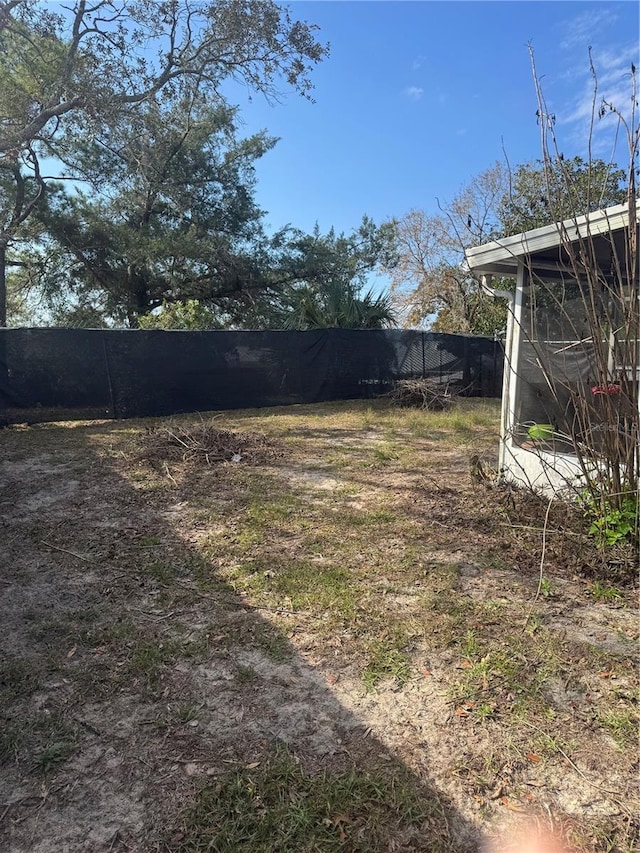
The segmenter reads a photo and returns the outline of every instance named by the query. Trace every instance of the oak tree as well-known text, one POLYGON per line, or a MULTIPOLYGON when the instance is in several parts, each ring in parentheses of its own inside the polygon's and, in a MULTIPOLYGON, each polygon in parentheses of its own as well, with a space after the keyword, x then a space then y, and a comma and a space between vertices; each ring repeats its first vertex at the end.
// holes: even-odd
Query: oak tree
POLYGON ((308 97, 311 90, 310 69, 327 54, 327 47, 316 40, 314 26, 293 19, 288 8, 270 0, 206 0, 200 3, 189 0, 94 0, 74 0, 67 6, 57 6, 38 0, 0 0, 0 180, 5 188, 0 198, 0 325, 5 325, 7 250, 19 240, 21 227, 47 192, 47 183, 39 166, 42 156, 68 163, 74 129, 90 140, 117 124, 148 102, 202 93, 215 105, 225 104, 221 85, 231 78, 272 99, 286 86, 308 97), (24 192, 27 184, 34 189, 30 195, 24 192))

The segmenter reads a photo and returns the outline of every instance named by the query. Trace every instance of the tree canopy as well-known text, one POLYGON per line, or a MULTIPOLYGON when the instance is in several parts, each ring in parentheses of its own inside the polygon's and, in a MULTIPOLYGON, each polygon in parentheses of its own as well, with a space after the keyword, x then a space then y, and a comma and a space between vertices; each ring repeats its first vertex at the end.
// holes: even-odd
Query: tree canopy
POLYGON ((168 103, 203 96, 216 108, 226 106, 221 84, 233 78, 271 99, 288 86, 308 98, 312 88, 310 73, 313 66, 327 55, 328 48, 315 39, 315 26, 293 19, 288 8, 270 0, 206 0, 196 3, 167 0, 158 3, 147 0, 74 0, 67 6, 55 7, 39 0, 0 0, 0 204, 0 326, 5 323, 7 249, 20 241, 22 227, 46 195, 49 182, 38 165, 43 157, 58 161, 71 178, 86 177, 78 173, 77 142, 82 137, 91 145, 125 127, 133 128, 146 108, 162 110, 168 103))
POLYGON ((500 201, 497 213, 500 223, 500 236, 508 236, 567 219, 624 202, 626 195, 624 170, 615 168, 599 159, 588 162, 577 156, 571 159, 558 158, 544 162, 540 160, 516 167, 511 177, 509 190, 500 201))
POLYGON ((505 329, 506 307, 504 300, 496 300, 485 292, 479 279, 469 272, 464 261, 464 249, 625 201, 624 173, 601 160, 586 162, 576 157, 569 160, 558 158, 554 161, 523 164, 511 171, 498 162, 476 177, 434 216, 414 209, 395 223, 399 262, 390 272, 392 283, 392 302, 406 325, 431 324, 437 331, 489 334, 505 329))
POLYGON ((261 235, 259 251, 254 257, 256 264, 256 286, 252 289, 208 301, 196 300, 171 304, 165 303, 160 311, 142 318, 140 325, 146 328, 243 328, 300 329, 334 327, 351 328, 378 328, 393 324, 395 317, 387 294, 374 295, 369 286, 369 276, 384 264, 390 264, 395 246, 390 222, 377 226, 366 215, 359 226, 350 233, 336 233, 333 228, 323 235, 317 226, 310 235, 288 226, 269 238, 261 235))
POLYGON ((315 27, 292 19, 289 9, 270 0, 205 0, 198 2, 131 0, 76 0, 58 10, 49 3, 32 0, 4 0, 0 5, 0 155, 11 156, 36 140, 52 141, 63 119, 81 121, 86 131, 141 103, 164 94, 197 90, 220 102, 220 84, 231 77, 246 83, 251 89, 274 97, 284 82, 306 96, 311 89, 310 69, 327 54, 327 48, 315 39, 315 27))
POLYGON ((504 311, 490 309, 479 281, 471 276, 463 263, 465 246, 477 245, 493 238, 499 230, 498 207, 508 188, 507 170, 497 163, 476 178, 436 215, 429 215, 419 210, 412 210, 396 222, 397 265, 389 271, 392 283, 392 301, 405 325, 417 326, 437 320, 437 331, 488 334, 502 328, 506 318, 504 311))
MULTIPOLYGON (((276 141, 262 132, 244 140, 236 138, 235 111, 225 106, 210 106, 199 99, 183 98, 167 105, 152 101, 103 137, 77 146, 74 156, 84 173, 101 182, 99 195, 92 191, 50 193, 47 205, 39 211, 46 229, 60 249, 57 262, 67 269, 67 291, 81 301, 94 300, 111 319, 135 326, 139 317, 164 304, 191 299, 211 300, 256 286, 259 275, 251 251, 257 235, 261 235, 261 212, 254 201, 254 164, 276 141)), ((59 276, 54 284, 50 272, 44 289, 59 298, 59 276)))
POLYGON ((310 70, 327 55, 327 48, 315 39, 315 27, 293 19, 288 9, 273 0, 205 0, 201 3, 139 0, 75 0, 59 10, 40 0, 0 0, 0 193, 4 219, 0 218, 0 306, 4 304, 3 288, 6 251, 9 246, 14 310, 25 304, 25 295, 36 294, 51 321, 68 325, 122 325, 152 327, 273 327, 346 324, 373 325, 389 322, 392 317, 384 298, 365 292, 369 274, 382 263, 393 265, 390 226, 378 226, 366 217, 353 233, 304 233, 290 225, 268 236, 255 196, 255 164, 277 141, 264 132, 242 139, 237 132, 237 112, 223 98, 222 84, 231 78, 272 99, 286 86, 309 98, 311 90, 310 70), (39 163, 44 156, 57 163, 58 181, 42 175, 39 163))

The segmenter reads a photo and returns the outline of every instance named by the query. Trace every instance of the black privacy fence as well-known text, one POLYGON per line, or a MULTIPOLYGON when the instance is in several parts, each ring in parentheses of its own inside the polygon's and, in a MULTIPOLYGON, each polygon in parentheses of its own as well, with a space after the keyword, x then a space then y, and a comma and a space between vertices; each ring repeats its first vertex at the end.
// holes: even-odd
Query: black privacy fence
POLYGON ((387 392, 398 379, 425 378, 454 385, 470 396, 500 396, 504 353, 500 343, 487 338, 402 330, 224 331, 199 332, 36 328, 0 330, 0 424, 60 420, 157 416, 190 412, 259 407, 375 397, 387 392))

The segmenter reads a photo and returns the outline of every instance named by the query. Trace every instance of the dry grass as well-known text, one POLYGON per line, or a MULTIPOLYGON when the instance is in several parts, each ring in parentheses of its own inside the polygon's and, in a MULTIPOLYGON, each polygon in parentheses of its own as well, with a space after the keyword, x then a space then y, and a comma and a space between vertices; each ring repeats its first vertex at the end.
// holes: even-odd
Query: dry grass
POLYGON ((637 844, 637 609, 628 574, 616 571, 584 535, 584 519, 555 505, 547 518, 545 560, 540 559, 546 502, 470 477, 469 457, 495 464, 498 404, 464 400, 448 411, 428 412, 377 404, 351 403, 228 413, 211 421, 186 417, 164 421, 45 426, 2 432, 6 559, 0 615, 4 626, 0 683, 3 700, 1 849, 40 853, 124 850, 275 850, 478 851, 483 839, 512 837, 515 826, 527 820, 551 830, 578 853, 631 852, 637 844))

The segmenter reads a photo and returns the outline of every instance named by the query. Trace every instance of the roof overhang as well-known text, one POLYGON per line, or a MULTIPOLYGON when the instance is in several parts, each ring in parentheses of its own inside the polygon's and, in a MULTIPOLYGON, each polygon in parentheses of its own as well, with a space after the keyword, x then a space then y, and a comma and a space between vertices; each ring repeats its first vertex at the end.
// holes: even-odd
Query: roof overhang
MULTIPOLYGON (((536 229, 466 250, 465 257, 470 270, 479 275, 504 276, 515 276, 520 262, 524 262, 538 274, 567 271, 571 269, 569 256, 566 251, 567 244, 587 239, 593 240, 597 248, 596 257, 602 258, 603 264, 607 255, 611 255, 606 246, 611 246, 611 237, 618 242, 628 224, 630 212, 626 203, 536 229)), ((635 207, 640 217, 640 200, 635 207)))

